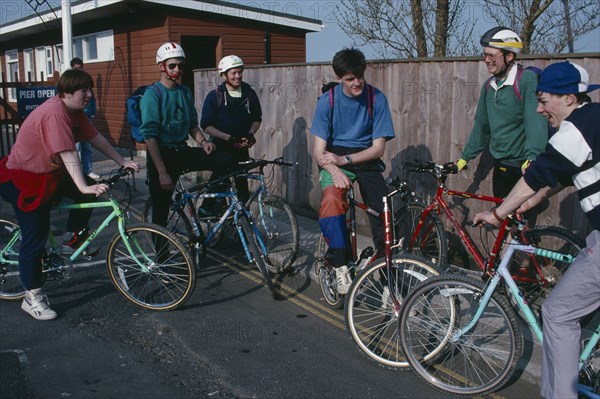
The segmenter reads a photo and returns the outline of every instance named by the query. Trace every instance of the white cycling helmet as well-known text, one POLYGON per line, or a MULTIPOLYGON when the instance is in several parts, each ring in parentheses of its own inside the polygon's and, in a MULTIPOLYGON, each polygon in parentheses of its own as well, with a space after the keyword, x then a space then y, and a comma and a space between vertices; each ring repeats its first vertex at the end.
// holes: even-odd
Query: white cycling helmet
POLYGON ((500 26, 488 30, 482 37, 480 41, 481 45, 485 47, 489 46, 495 48, 502 50, 510 51, 516 54, 520 54, 523 48, 523 44, 517 33, 505 27, 500 26))
POLYGON ((243 60, 239 57, 235 55, 230 55, 222 58, 218 65, 218 69, 219 75, 226 72, 230 69, 235 68, 244 68, 244 64, 243 60))
POLYGON ((183 50, 179 44, 172 42, 167 42, 159 47, 157 51, 156 58, 156 63, 158 64, 171 58, 185 58, 185 54, 183 50))

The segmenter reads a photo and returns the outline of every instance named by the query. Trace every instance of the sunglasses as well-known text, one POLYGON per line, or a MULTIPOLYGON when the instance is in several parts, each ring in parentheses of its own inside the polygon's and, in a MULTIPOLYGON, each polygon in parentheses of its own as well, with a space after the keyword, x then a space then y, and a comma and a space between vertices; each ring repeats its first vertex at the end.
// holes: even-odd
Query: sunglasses
POLYGON ((179 67, 180 70, 184 68, 185 66, 185 64, 183 63, 172 63, 167 65, 167 67, 171 70, 176 69, 174 68, 179 67))

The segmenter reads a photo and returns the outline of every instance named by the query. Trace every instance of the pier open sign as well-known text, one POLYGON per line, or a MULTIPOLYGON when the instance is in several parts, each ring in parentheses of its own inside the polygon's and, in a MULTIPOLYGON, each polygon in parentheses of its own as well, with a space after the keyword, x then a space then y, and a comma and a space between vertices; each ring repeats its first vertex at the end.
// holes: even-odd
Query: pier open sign
POLYGON ((56 87, 52 86, 46 87, 35 87, 17 88, 17 108, 19 116, 25 118, 36 108, 48 99, 56 95, 56 87))

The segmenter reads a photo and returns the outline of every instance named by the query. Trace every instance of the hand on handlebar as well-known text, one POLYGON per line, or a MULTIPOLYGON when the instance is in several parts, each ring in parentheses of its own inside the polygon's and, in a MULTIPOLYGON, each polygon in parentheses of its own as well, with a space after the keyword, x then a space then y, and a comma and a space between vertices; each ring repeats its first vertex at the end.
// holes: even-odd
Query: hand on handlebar
POLYGON ((482 223, 485 225, 490 225, 495 227, 499 227, 502 222, 496 215, 494 215, 493 211, 487 211, 476 214, 474 218, 473 227, 479 226, 482 227, 482 223))
POLYGON ((463 170, 466 166, 468 162, 462 158, 457 161, 456 162, 456 166, 459 172, 463 170))
POLYGON ((140 171, 140 167, 138 163, 132 160, 126 160, 121 166, 125 169, 130 169, 136 172, 138 172, 140 171))

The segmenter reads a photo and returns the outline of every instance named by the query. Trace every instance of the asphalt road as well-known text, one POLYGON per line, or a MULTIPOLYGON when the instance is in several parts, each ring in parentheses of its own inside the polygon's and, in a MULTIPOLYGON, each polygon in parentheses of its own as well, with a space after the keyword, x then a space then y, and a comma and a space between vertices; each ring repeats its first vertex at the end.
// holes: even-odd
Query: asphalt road
MULTIPOLYGON (((97 238, 103 247, 97 259, 75 263, 75 271, 71 280, 47 282, 45 286, 51 305, 59 314, 59 319, 45 322, 35 320, 20 310, 20 302, 0 301, 0 398, 343 398, 437 398, 450 397, 430 388, 411 372, 384 369, 362 354, 346 332, 342 312, 329 309, 321 297, 319 287, 309 276, 310 256, 302 255, 297 273, 277 278, 283 298, 275 301, 263 286, 258 273, 245 264, 238 243, 226 240, 209 253, 201 266, 195 291, 187 303, 173 312, 153 312, 136 307, 120 295, 112 285, 105 269, 105 248, 115 229, 110 227, 97 238)), ((516 377, 506 388, 488 396, 492 398, 538 398, 538 386, 516 377)), ((67 213, 53 215, 53 224, 58 228, 67 213)), ((96 211, 91 225, 96 226, 102 212, 96 211)), ((135 198, 134 207, 141 207, 143 199, 135 198)))
MULTIPOLYGON (((48 282, 46 286, 53 307, 60 315, 58 320, 47 322, 36 321, 20 310, 20 303, 0 302, 0 358, 0 398, 199 398, 437 398, 446 396, 429 388, 411 373, 383 369, 360 353, 346 332, 342 312, 329 310, 320 299, 318 288, 303 272, 280 281, 286 299, 275 301, 260 283, 259 275, 244 265, 238 253, 234 258, 211 252, 201 273, 193 297, 177 311, 164 313, 142 310, 129 303, 117 293, 106 274, 103 262, 77 268, 72 279, 64 282, 48 282)), ((520 398, 537 396, 537 387, 520 381, 492 397, 520 398)))

